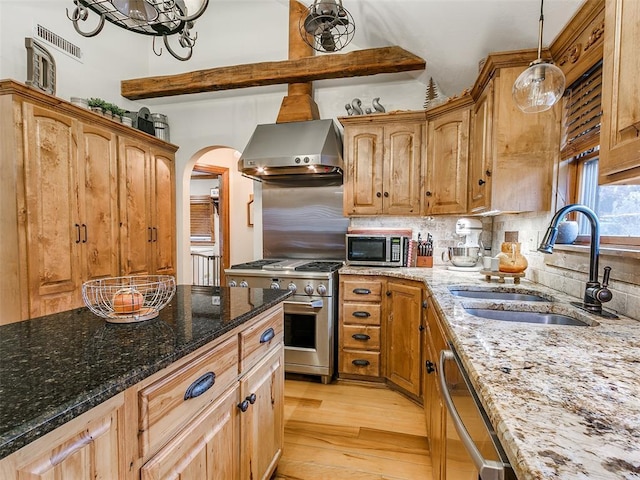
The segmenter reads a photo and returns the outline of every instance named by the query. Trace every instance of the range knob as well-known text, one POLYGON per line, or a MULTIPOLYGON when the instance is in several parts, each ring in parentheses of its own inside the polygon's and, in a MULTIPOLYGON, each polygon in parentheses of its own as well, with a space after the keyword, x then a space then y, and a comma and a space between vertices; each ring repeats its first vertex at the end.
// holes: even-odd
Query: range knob
POLYGON ((247 288, 248 287, 248 283, 244 280, 240 282, 239 286, 243 288, 247 288))
POLYGON ((297 286, 292 282, 290 282, 287 288, 291 291, 295 293, 297 290, 297 286))
POLYGON ((231 287, 235 287, 237 286, 237 282, 234 280, 232 280, 228 282, 228 286, 231 287))
POLYGON ((306 294, 311 295, 314 293, 314 287, 310 284, 309 284, 305 286, 304 290, 306 294))
POLYGON ((317 288, 317 292, 321 295, 325 295, 327 293, 327 289, 325 285, 323 284, 319 284, 317 288))
POLYGON ((270 286, 271 289, 280 289, 280 287, 279 283, 276 282, 272 282, 270 286))

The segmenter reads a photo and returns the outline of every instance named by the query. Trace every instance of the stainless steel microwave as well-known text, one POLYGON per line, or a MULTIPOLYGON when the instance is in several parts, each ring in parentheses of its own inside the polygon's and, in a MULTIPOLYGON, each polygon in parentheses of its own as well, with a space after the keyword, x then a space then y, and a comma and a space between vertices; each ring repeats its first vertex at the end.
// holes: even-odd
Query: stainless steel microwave
POLYGON ((347 234, 345 243, 346 249, 346 265, 363 266, 397 267, 406 266, 407 260, 409 241, 409 237, 382 234, 377 235, 347 234))

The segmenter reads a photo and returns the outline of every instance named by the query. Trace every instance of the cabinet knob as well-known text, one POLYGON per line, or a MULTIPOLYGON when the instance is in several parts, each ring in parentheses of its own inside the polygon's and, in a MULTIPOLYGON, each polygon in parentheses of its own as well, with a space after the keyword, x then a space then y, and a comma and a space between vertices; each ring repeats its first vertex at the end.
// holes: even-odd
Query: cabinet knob
POLYGON ((424 325, 420 324, 419 327, 419 331, 421 332, 425 330, 425 329, 424 325))
POLYGON ((253 393, 248 396, 247 396, 245 400, 246 400, 252 405, 255 403, 256 399, 257 398, 255 393, 253 393))
POLYGON ((380 198, 382 196, 381 192, 377 192, 376 195, 376 197, 380 198))
POLYGON ((425 192, 425 194, 427 197, 431 197, 432 195, 433 194, 429 191, 425 192))
POLYGON ((487 177, 491 177, 492 173, 490 169, 489 171, 488 168, 485 172, 485 173, 487 177))
POLYGON ((392 295, 391 291, 387 291, 386 294, 387 297, 390 297, 392 295))
POLYGON ((485 184, 486 182, 485 180, 481 179, 479 179, 478 184, 479 185, 481 186, 485 184))
POLYGON ((428 374, 435 372, 435 364, 432 362, 427 360, 425 364, 427 373, 430 373, 428 374))
POLYGON ((388 192, 384 192, 384 194, 383 194, 385 198, 388 198, 389 197, 389 193, 388 192))
POLYGON ((247 411, 249 407, 249 401, 245 399, 241 403, 237 404, 237 406, 243 413, 247 411))

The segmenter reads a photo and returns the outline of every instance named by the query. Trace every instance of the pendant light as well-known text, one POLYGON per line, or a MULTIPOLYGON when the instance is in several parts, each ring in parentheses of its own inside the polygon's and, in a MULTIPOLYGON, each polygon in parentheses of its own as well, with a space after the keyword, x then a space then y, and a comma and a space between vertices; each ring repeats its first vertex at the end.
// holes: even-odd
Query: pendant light
POLYGON ((543 11, 543 0, 541 0, 541 5, 539 23, 538 56, 516 80, 512 89, 513 98, 518 107, 525 113, 539 113, 549 109, 562 97, 565 87, 565 77, 562 70, 549 61, 541 59, 543 24, 544 20, 543 11))

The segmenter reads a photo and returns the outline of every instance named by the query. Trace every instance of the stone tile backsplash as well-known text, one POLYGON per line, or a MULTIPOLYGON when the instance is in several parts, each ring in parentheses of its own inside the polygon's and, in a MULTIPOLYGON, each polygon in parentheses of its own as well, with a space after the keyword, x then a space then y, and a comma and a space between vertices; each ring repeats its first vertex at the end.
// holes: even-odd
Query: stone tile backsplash
MULTIPOLYGON (((525 213, 502 215, 494 217, 479 217, 483 223, 483 232, 480 238, 484 245, 491 245, 493 257, 498 254, 506 232, 517 231, 522 253, 527 259, 529 265, 525 273, 528 279, 579 298, 583 296, 585 284, 588 279, 589 255, 588 250, 581 252, 566 252, 556 249, 556 253, 551 256, 538 252, 537 248, 547 229, 552 213, 525 213)), ((433 217, 353 217, 350 222, 351 227, 364 228, 412 228, 414 241, 419 233, 426 237, 426 233, 431 233, 434 239, 434 264, 444 264, 440 256, 450 246, 454 246, 461 240, 455 233, 455 222, 463 216, 437 216, 433 217)), ((610 288, 613 294, 613 300, 604 307, 640 321, 640 285, 637 280, 640 269, 640 258, 612 257, 601 251, 599 269, 601 278, 603 266, 611 264, 613 268, 610 288)))

